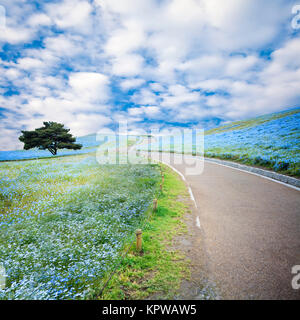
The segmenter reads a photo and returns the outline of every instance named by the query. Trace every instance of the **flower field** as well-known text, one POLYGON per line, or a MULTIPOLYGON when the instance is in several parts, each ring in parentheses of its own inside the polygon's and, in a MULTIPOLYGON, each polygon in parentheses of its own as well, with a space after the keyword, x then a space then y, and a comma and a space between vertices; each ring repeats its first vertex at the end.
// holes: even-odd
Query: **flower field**
POLYGON ((292 112, 275 114, 275 116, 257 118, 256 121, 247 121, 230 126, 221 128, 205 135, 205 155, 209 157, 218 157, 224 159, 228 159, 237 160, 241 162, 267 167, 274 170, 297 176, 300 176, 300 108, 292 112))
MULTIPOLYGON (((205 156, 238 161, 247 164, 265 167, 280 172, 296 176, 300 176, 300 108, 292 110, 268 115, 244 121, 234 122, 224 126, 205 131, 204 140, 204 152, 205 156)), ((152 150, 154 150, 182 152, 182 137, 175 136, 173 142, 165 136, 162 143, 155 139, 151 146, 152 150)), ((191 152, 194 147, 191 139, 184 139, 185 149, 191 152)), ((140 150, 148 150, 148 144, 138 146, 140 150)))
POLYGON ((6 289, 0 291, 0 299, 85 299, 98 294, 103 284, 103 279, 117 262, 126 242, 132 236, 135 229, 145 222, 148 209, 156 193, 159 174, 155 165, 99 165, 92 154, 58 158, 0 163, 0 262, 4 265, 7 275, 6 289))

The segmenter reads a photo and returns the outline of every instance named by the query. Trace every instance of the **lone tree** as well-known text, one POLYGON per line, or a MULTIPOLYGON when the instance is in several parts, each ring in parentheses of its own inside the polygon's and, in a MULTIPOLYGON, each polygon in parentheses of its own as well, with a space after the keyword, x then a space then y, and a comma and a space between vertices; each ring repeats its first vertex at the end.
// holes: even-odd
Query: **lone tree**
POLYGON ((58 123, 54 122, 43 122, 44 126, 33 131, 22 131, 21 130, 22 134, 19 138, 20 141, 24 143, 24 149, 28 150, 32 148, 37 148, 41 150, 48 150, 53 154, 51 155, 56 155, 58 149, 69 149, 78 150, 82 148, 82 144, 75 144, 76 139, 69 133, 70 129, 66 129, 63 124, 58 123))

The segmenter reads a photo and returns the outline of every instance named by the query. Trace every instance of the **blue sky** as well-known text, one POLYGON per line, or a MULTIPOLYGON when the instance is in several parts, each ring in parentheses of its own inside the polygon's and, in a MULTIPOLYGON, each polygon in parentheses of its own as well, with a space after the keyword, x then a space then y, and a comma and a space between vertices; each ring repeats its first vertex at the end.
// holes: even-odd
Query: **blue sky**
POLYGON ((118 121, 127 120, 130 128, 135 132, 153 125, 160 128, 176 126, 209 127, 217 124, 295 107, 300 105, 300 30, 292 29, 292 8, 298 2, 286 0, 95 0, 34 1, 13 0, 0 0, 1 12, 5 11, 5 26, 0 18, 0 150, 8 150, 22 147, 17 138, 22 128, 28 130, 41 126, 43 121, 59 121, 70 127, 72 133, 78 136, 96 132, 100 129, 113 127, 118 121))

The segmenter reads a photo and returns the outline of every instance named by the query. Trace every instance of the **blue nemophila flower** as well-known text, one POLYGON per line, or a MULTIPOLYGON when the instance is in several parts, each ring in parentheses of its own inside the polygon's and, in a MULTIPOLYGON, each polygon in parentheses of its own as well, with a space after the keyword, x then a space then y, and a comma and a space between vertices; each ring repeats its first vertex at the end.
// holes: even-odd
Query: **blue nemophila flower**
POLYGON ((145 219, 145 211, 152 202, 155 190, 155 184, 159 175, 153 166, 99 166, 93 157, 87 156, 69 158, 9 163, 1 164, 1 187, 4 204, 1 209, 3 213, 0 217, 0 246, 1 258, 7 271, 7 286, 0 294, 0 299, 82 299, 86 297, 118 260, 125 241, 145 219), (139 182, 142 177, 154 182, 146 188, 139 182))

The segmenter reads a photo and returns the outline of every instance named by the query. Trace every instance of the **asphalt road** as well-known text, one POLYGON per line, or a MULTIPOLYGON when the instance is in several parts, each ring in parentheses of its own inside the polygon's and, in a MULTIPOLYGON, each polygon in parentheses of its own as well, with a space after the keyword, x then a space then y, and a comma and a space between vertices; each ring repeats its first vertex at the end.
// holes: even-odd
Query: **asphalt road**
MULTIPOLYGON (((291 283, 293 276, 291 270, 294 265, 300 265, 300 192, 296 190, 270 180, 244 172, 205 161, 204 170, 200 175, 186 175, 186 163, 175 164, 164 155, 162 160, 169 163, 176 169, 184 175, 187 183, 190 187, 197 206, 195 215, 199 217, 200 227, 198 232, 195 236, 201 238, 200 242, 204 248, 203 262, 206 266, 206 276, 215 282, 220 290, 222 299, 300 299, 300 290, 293 289, 291 283)), ((152 157, 158 159, 158 153, 152 157)), ((177 161, 181 156, 176 155, 177 161)))

